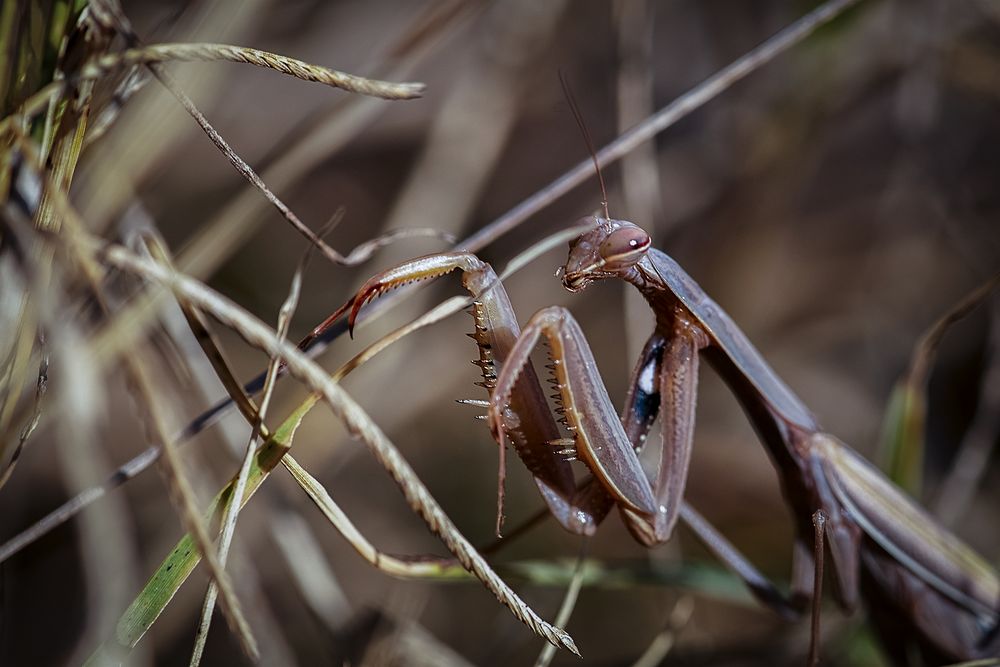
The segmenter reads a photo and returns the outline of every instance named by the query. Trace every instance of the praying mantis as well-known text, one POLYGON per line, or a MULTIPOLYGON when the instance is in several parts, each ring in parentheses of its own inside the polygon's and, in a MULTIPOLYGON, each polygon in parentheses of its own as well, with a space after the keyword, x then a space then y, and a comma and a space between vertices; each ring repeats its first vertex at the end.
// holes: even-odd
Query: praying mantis
POLYGON ((618 506, 626 526, 639 542, 649 547, 668 541, 678 520, 683 520, 716 555, 744 580, 756 598, 785 617, 799 616, 813 602, 813 645, 809 663, 817 661, 818 601, 825 554, 832 563, 835 599, 845 611, 853 611, 862 597, 892 661, 910 665, 917 657, 930 665, 1000 654, 1000 577, 986 561, 949 532, 860 455, 819 426, 808 409, 780 379, 733 321, 670 256, 652 246, 649 234, 631 222, 612 219, 606 214, 585 220, 586 228, 570 245, 569 257, 560 272, 565 289, 578 293, 597 280, 621 279, 637 287, 655 314, 656 326, 639 357, 622 412, 616 413, 580 326, 564 307, 542 308, 520 329, 510 301, 490 266, 467 251, 438 254, 412 260, 368 279, 355 296, 349 320, 352 328, 363 305, 394 287, 460 270, 464 287, 473 295, 474 338, 489 401, 467 401, 487 408, 490 429, 501 451, 501 491, 505 444, 509 442, 530 472, 550 512, 571 533, 591 535, 613 507, 618 506), (693 439, 699 363, 703 357, 736 395, 778 472, 783 493, 796 520, 790 595, 784 596, 683 500, 693 439), (637 455, 658 415, 661 422, 663 444, 654 480, 647 479, 637 455), (550 346, 549 380, 560 417, 554 418, 529 355, 543 338, 550 346), (583 461, 593 478, 578 487, 568 459, 583 461))

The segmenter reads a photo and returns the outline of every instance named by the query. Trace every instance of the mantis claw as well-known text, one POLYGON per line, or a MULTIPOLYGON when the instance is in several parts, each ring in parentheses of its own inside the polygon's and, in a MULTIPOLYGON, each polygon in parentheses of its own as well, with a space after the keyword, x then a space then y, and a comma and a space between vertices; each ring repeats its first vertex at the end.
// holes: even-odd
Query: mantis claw
POLYGON ((455 269, 461 269, 466 272, 483 270, 486 265, 473 255, 462 252, 455 252, 427 256, 409 261, 374 276, 364 283, 356 294, 348 321, 348 329, 352 338, 357 316, 364 305, 387 292, 405 285, 441 276, 455 269))

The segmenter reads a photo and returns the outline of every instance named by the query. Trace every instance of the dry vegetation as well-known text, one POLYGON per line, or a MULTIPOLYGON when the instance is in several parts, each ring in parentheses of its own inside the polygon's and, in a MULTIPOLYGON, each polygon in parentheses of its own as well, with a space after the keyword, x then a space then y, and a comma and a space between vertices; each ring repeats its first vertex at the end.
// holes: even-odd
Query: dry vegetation
MULTIPOLYGON (((456 237, 498 266, 597 206, 599 193, 557 76, 569 78, 598 148, 680 98, 648 141, 617 143, 605 161, 612 215, 641 223, 734 318, 828 429, 897 476, 928 507, 993 563, 1000 552, 1000 470, 990 454, 1000 432, 1000 312, 996 297, 948 330, 935 358, 913 385, 928 414, 892 456, 883 434, 888 401, 924 330, 1000 267, 1000 9, 991 0, 829 2, 832 21, 710 88, 695 87, 819 5, 815 3, 621 0, 610 2, 259 2, 94 2, 78 23, 79 1, 11 0, 0 5, 0 142, 0 664, 79 664, 116 632, 117 620, 186 530, 214 556, 195 571, 132 653, 129 664, 185 664, 190 660, 209 583, 222 591, 202 662, 235 665, 257 650, 262 664, 526 664, 545 644, 476 582, 445 562, 381 561, 427 579, 397 578, 371 567, 330 523, 334 500, 375 547, 391 554, 454 554, 507 595, 418 489, 420 480, 472 545, 492 542, 497 449, 473 410, 453 399, 480 396, 468 317, 459 313, 403 338, 335 384, 281 339, 298 340, 349 298, 366 277, 405 258, 446 249, 456 237), (267 426, 251 429, 255 407, 247 402, 195 436, 191 421, 279 357, 289 360, 292 374, 256 398, 267 426), (253 498, 239 516, 228 558, 202 513, 247 461, 253 498), (322 391, 326 402, 307 414, 293 437, 281 428, 312 391, 322 391), (150 447, 164 455, 146 472, 107 476, 150 447), (550 184, 575 167, 580 187, 553 189, 550 184), (418 500, 448 547, 410 507, 418 500), (255 461, 243 458, 248 441, 266 443, 255 461), (226 358, 205 355, 209 331, 226 358), (74 497, 87 507, 48 515, 74 497)), ((588 544, 545 522, 486 558, 540 618, 553 622, 574 576, 583 585, 566 627, 589 664, 727 665, 802 664, 809 624, 788 624, 754 605, 740 585, 683 532, 667 546, 644 552, 613 515, 588 544)), ((705 371, 688 498, 766 572, 784 583, 790 564, 791 527, 771 465, 731 395, 705 371)), ((652 324, 644 302, 617 282, 570 296, 551 274, 565 260, 562 243, 504 282, 523 321, 542 305, 564 304, 580 319, 613 397, 624 397, 628 371, 652 324)), ((340 335, 316 361, 328 372, 461 289, 452 277, 390 299, 350 339, 340 335)), ((882 659, 862 612, 848 619, 831 604, 824 618, 824 665, 878 664, 882 659)), ((529 475, 513 460, 507 484, 507 526, 513 528, 542 505, 529 475)), ((578 664, 567 650, 553 664, 578 664)))

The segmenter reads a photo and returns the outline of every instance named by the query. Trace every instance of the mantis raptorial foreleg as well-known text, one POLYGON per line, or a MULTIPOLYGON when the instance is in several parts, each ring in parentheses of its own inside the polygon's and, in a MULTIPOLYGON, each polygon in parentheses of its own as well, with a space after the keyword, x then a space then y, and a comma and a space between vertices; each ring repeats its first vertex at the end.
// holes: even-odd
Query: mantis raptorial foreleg
MULTIPOLYGON (((475 322, 475 330, 471 335, 479 349, 479 358, 473 362, 481 368, 483 381, 479 383, 492 395, 499 367, 518 338, 520 331, 509 300, 492 268, 470 253, 457 252, 431 256, 408 262, 374 277, 364 284, 355 298, 349 320, 352 329, 358 313, 364 304, 382 293, 406 283, 436 277, 457 269, 462 271, 463 284, 475 298, 471 311, 475 322)), ((586 508, 574 506, 572 500, 576 490, 571 468, 565 457, 555 455, 552 443, 559 443, 561 435, 548 410, 543 391, 533 368, 529 367, 518 380, 511 406, 502 417, 507 432, 516 452, 532 474, 542 496, 556 520, 568 530, 578 534, 593 534, 597 524, 586 508)), ((501 489, 503 471, 501 466, 501 489)))

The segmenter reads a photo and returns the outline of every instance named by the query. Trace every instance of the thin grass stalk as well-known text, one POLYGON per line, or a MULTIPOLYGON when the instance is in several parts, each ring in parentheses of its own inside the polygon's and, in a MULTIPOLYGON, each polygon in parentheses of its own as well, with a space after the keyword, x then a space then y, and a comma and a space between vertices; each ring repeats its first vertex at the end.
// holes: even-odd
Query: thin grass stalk
MULTIPOLYGON (((829 0, 767 40, 616 138, 597 152, 597 161, 605 167, 618 161, 637 147, 662 132, 724 92, 733 85, 797 44, 862 0, 829 0)), ((586 158, 551 183, 522 201, 513 208, 459 243, 460 247, 475 252, 490 244, 592 177, 594 173, 591 158, 586 158)))
MULTIPOLYGON (((234 485, 233 498, 240 498, 244 495, 256 447, 272 396, 281 360, 273 356, 269 363, 261 403, 246 446, 243 460, 234 485)), ((294 273, 288 295, 279 310, 277 329, 278 338, 282 343, 286 340, 291 320, 297 307, 301 292, 302 278, 310 254, 308 251, 294 273)), ((202 657, 219 589, 210 581, 205 599, 190 663, 192 667, 199 665, 202 657)), ((241 505, 238 501, 229 504, 224 514, 223 523, 218 545, 220 564, 224 567, 227 560, 241 505)))
MULTIPOLYGON (((234 591, 215 555, 211 540, 201 521, 194 492, 183 471, 183 465, 170 434, 166 419, 158 403, 152 378, 141 353, 123 355, 123 364, 136 401, 144 415, 149 437, 161 446, 164 453, 165 475, 183 524, 195 537, 199 549, 205 557, 206 563, 213 580, 218 582, 223 599, 223 611, 247 654, 255 659, 259 654, 256 642, 241 610, 234 591)), ((65 228, 62 235, 67 241, 66 245, 105 316, 110 317, 112 312, 103 287, 103 271, 88 251, 88 246, 77 242, 84 235, 83 226, 67 199, 66 194, 53 180, 45 178, 46 187, 54 213, 65 228)), ((19 147, 31 167, 40 171, 41 165, 32 143, 22 136, 19 142, 19 147)))
POLYGON ((632 667, 655 667, 660 666, 675 644, 679 632, 689 621, 694 609, 694 599, 689 595, 684 595, 678 599, 674 605, 665 628, 659 632, 641 656, 633 663, 632 667))
MULTIPOLYGON (((220 560, 217 556, 207 529, 201 520, 194 491, 183 470, 183 463, 159 405, 153 388, 155 385, 141 353, 126 355, 123 359, 126 371, 135 390, 135 395, 146 417, 146 426, 150 431, 149 436, 162 447, 165 474, 174 501, 186 530, 195 536, 196 543, 206 562, 212 581, 217 584, 221 594, 223 612, 240 642, 243 651, 255 661, 259 656, 259 649, 239 604, 236 594, 220 560)), ((91 270, 85 269, 84 273, 90 274, 89 280, 104 310, 108 311, 105 299, 101 297, 100 276, 91 270)), ((77 258, 84 266, 89 262, 81 248, 77 258)), ((71 247, 77 246, 71 242, 71 247)))
MULTIPOLYGON (((588 538, 585 536, 581 538, 580 550, 574 566, 572 577, 554 621, 557 626, 566 627, 575 608, 583 582, 583 566, 586 556, 588 538)), ((545 644, 535 661, 535 667, 548 667, 555 656, 556 648, 553 644, 545 644)))
MULTIPOLYGON (((386 108, 384 100, 362 96, 349 96, 340 100, 322 120, 293 134, 289 145, 285 146, 275 162, 264 171, 263 179, 276 192, 292 185, 296 179, 318 164, 327 160, 358 133, 378 112, 386 108)), ((264 208, 256 192, 242 189, 211 221, 202 226, 178 254, 177 265, 180 270, 197 278, 203 278, 240 248, 234 239, 249 238, 263 221, 264 208)), ((432 5, 416 24, 407 29, 389 49, 388 63, 378 68, 384 78, 403 78, 425 59, 442 40, 444 31, 457 25, 461 17, 471 11, 476 5, 452 1, 432 5)), ((98 221, 105 219, 109 212, 120 209, 126 196, 131 196, 131 188, 109 187, 98 191, 99 200, 92 208, 98 221)), ((135 176, 126 171, 118 171, 112 163, 101 182, 112 183, 131 183, 135 176)))
MULTIPOLYGON (((924 459, 924 433, 926 425, 928 381, 941 341, 951 326, 965 317, 991 295, 1000 285, 1000 272, 967 294, 946 313, 937 319, 921 336, 913 348, 907 371, 894 386, 885 415, 880 446, 883 467, 894 481, 916 497, 921 494, 924 459)), ((964 491, 957 491, 954 482, 947 482, 941 490, 955 491, 957 496, 964 495, 964 491)), ((939 512, 947 501, 940 501, 935 510, 939 512)))

